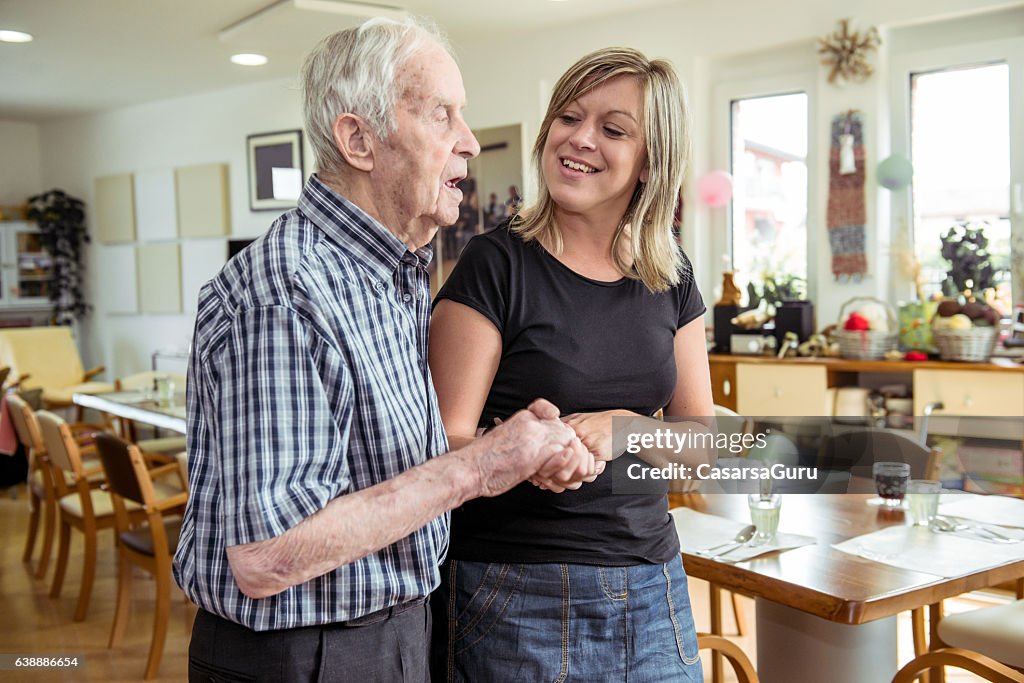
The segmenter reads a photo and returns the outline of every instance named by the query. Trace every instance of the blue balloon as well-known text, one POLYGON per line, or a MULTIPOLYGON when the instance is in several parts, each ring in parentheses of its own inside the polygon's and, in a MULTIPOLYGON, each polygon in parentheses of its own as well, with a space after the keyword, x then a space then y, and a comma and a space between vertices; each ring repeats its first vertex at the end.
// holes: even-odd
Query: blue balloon
POLYGON ((878 184, 891 191, 900 190, 912 183, 913 173, 913 166, 907 158, 899 154, 893 154, 879 163, 876 173, 878 184))

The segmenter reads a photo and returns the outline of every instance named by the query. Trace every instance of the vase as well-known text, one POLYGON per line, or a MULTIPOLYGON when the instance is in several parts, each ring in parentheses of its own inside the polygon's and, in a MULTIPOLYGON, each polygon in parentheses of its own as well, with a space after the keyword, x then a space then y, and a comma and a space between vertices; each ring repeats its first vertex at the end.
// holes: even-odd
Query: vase
POLYGON ((901 304, 898 310, 899 336, 899 347, 901 351, 921 351, 931 354, 939 352, 933 340, 931 322, 937 311, 938 301, 914 301, 901 304))

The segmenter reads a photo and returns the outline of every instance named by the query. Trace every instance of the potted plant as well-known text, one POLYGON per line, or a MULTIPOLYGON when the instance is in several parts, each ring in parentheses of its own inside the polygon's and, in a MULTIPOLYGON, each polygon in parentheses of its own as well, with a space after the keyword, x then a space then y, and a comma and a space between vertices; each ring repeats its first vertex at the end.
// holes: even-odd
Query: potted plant
POLYGON ((28 218, 36 222, 39 228, 41 245, 53 258, 53 273, 50 289, 50 299, 53 304, 53 323, 60 325, 70 325, 77 319, 87 314, 92 307, 85 301, 83 289, 83 248, 90 240, 85 227, 84 202, 57 189, 29 198, 28 218))

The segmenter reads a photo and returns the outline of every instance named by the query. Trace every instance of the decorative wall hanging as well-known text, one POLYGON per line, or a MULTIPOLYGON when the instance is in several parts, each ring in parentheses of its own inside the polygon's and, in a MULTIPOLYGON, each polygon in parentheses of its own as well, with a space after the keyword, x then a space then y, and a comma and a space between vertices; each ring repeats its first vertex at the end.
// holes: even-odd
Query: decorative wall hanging
POLYGON ((832 273, 836 279, 858 279, 867 274, 866 242, 865 229, 866 225, 865 182, 865 159, 863 141, 863 123, 861 113, 852 110, 833 117, 831 128, 831 144, 829 161, 830 173, 829 192, 827 210, 827 225, 832 256, 832 273), (850 149, 854 163, 853 172, 845 172, 841 160, 844 141, 850 149))
POLYGON ((820 63, 830 69, 827 81, 841 86, 848 81, 863 81, 870 77, 874 70, 871 64, 867 61, 868 55, 881 45, 881 39, 876 27, 871 27, 863 35, 857 31, 850 32, 849 19, 841 19, 836 31, 818 40, 818 53, 824 56, 820 63))

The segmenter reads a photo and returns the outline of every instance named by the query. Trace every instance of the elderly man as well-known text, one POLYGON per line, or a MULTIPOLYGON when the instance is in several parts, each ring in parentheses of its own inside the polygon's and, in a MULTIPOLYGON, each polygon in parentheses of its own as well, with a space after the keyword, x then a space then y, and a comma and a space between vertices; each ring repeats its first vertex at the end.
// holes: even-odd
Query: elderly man
POLYGON ((303 69, 306 126, 316 154, 319 174, 310 178, 295 209, 278 219, 267 233, 234 258, 201 291, 189 372, 188 431, 191 495, 175 559, 175 579, 199 607, 189 652, 191 680, 277 680, 426 681, 429 620, 425 600, 439 582, 437 566, 448 548, 448 511, 474 496, 495 496, 536 473, 573 485, 595 474, 595 463, 551 404, 541 401, 460 450, 449 452, 427 366, 429 243, 439 228, 457 220, 461 193, 456 186, 480 148, 462 116, 465 96, 459 69, 436 32, 414 21, 375 20, 326 38, 307 59, 303 69))

